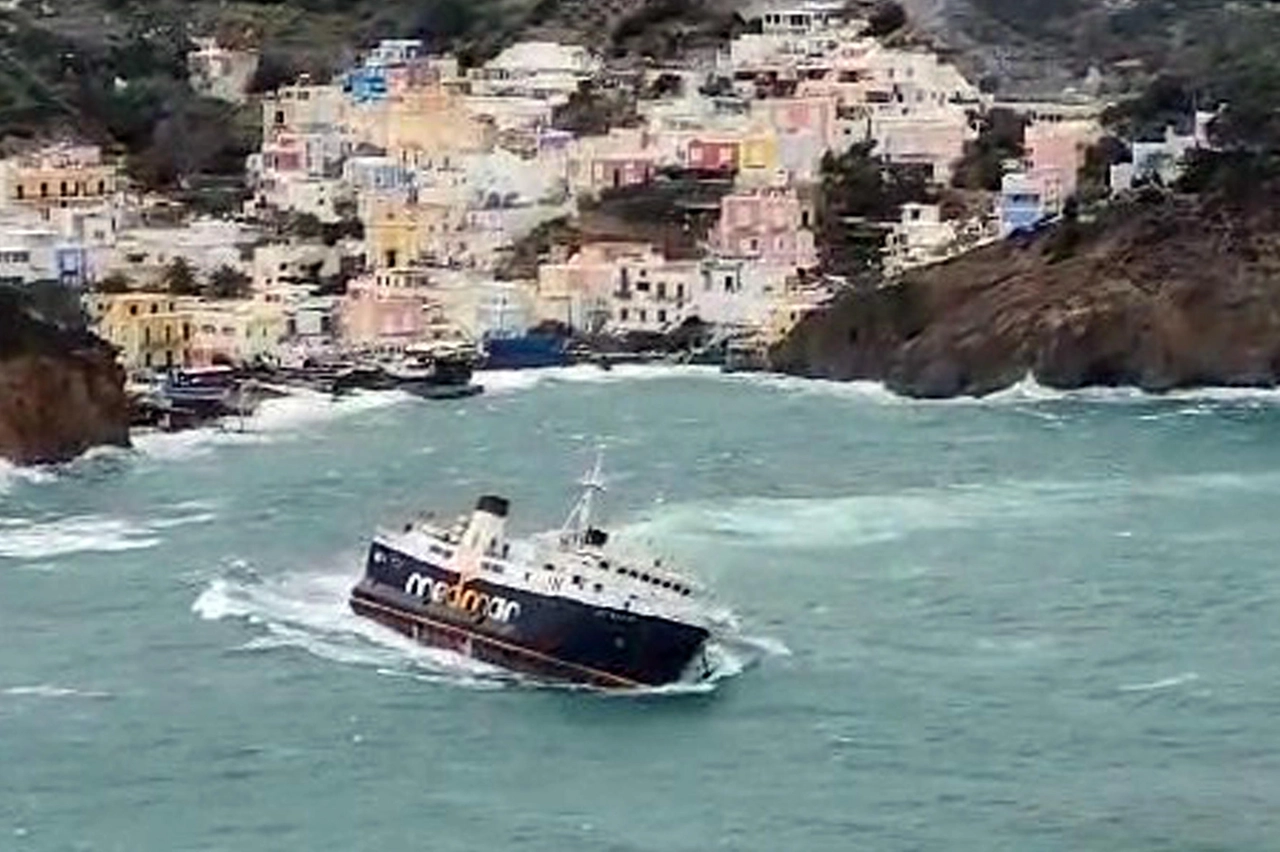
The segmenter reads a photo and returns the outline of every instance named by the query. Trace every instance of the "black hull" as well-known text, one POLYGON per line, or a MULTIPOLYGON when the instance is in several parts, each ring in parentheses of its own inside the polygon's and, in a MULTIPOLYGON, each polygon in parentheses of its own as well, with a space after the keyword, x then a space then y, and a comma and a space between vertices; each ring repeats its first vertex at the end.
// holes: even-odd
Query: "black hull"
POLYGON ((456 572, 423 562, 376 544, 372 547, 365 578, 352 590, 350 604, 355 613, 372 619, 427 645, 446 648, 507 669, 540 677, 612 688, 656 686, 679 680, 699 658, 709 633, 701 627, 501 585, 476 577, 459 593, 456 572))
POLYGON ((419 382, 402 384, 400 389, 420 398, 433 400, 460 399, 478 395, 483 392, 483 386, 478 384, 441 384, 433 382, 419 382))

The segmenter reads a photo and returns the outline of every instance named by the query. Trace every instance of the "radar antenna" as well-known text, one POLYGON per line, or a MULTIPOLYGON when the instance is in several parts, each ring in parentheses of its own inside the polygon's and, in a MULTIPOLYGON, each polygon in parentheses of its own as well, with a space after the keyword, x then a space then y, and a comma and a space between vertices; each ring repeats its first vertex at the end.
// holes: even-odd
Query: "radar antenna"
POLYGON ((583 546, 588 540, 588 534, 591 528, 591 518, 596 494, 606 491, 602 471, 603 465, 604 447, 598 447, 594 465, 579 482, 583 490, 581 495, 566 519, 561 531, 560 540, 563 545, 583 546))

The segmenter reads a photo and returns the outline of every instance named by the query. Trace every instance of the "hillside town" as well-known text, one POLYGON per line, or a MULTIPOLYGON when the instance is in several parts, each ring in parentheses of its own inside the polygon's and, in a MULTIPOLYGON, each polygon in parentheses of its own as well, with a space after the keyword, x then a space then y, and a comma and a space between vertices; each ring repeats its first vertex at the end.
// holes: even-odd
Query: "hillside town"
MULTIPOLYGON (((736 341, 764 349, 853 282, 823 266, 819 233, 823 183, 833 155, 864 148, 883 166, 911 168, 934 192, 876 221, 842 223, 877 233, 881 288, 905 272, 1052 222, 1076 199, 1088 149, 1102 136, 1103 101, 1071 91, 1055 102, 1003 102, 983 91, 928 45, 892 42, 834 2, 800 0, 761 6, 712 64, 616 68, 584 46, 535 41, 515 43, 481 66, 463 69, 454 56, 429 54, 418 39, 383 40, 338 79, 320 82, 304 76, 252 100, 261 110, 261 148, 246 163, 246 199, 236 215, 208 216, 133 189, 119 164, 95 146, 62 141, 0 162, 0 284, 51 282, 80 290, 92 322, 131 373, 219 365, 295 365, 358 355, 389 357, 434 341, 471 342, 482 356, 494 342, 549 328, 562 336, 653 348, 654 341, 696 322, 704 348, 736 341), (998 189, 955 192, 956 172, 995 109, 1020 117, 1023 156, 1001 162, 998 189)), ((1122 192, 1151 179, 1171 183, 1189 151, 1206 145, 1210 113, 1198 113, 1157 141, 1127 140, 1127 153, 1107 173, 1107 191, 1122 192)), ((201 37, 189 57, 192 85, 207 96, 242 103, 260 57, 252 50, 201 37)))

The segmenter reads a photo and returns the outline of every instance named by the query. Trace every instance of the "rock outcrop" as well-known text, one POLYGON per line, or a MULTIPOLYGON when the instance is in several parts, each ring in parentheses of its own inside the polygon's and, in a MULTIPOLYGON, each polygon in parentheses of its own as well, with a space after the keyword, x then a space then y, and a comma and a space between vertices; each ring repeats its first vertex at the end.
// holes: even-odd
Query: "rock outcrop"
POLYGON ((14 294, 7 291, 0 292, 0 457, 23 465, 67 461, 97 445, 129 445, 129 406, 124 390, 124 375, 110 347, 91 334, 41 320, 14 294))
POLYGON ((1186 197, 1148 200, 1113 209, 1093 224, 1069 223, 1031 238, 1015 238, 909 275, 891 287, 842 295, 827 309, 806 319, 771 354, 775 369, 809 377, 880 380, 899 393, 923 397, 988 394, 1032 374, 1044 385, 1065 388, 1126 385, 1156 392, 1191 386, 1272 386, 1280 377, 1280 216, 1271 204, 1243 210, 1186 197))

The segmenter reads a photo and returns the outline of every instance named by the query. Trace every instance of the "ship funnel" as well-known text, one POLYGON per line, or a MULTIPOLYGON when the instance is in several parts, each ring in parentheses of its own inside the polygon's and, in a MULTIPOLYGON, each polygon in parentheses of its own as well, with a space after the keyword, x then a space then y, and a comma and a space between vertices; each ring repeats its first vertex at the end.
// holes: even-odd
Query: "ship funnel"
POLYGON ((501 497, 486 494, 480 498, 463 535, 461 544, 459 549, 474 557, 483 555, 503 557, 505 549, 505 523, 509 508, 509 501, 501 497))

